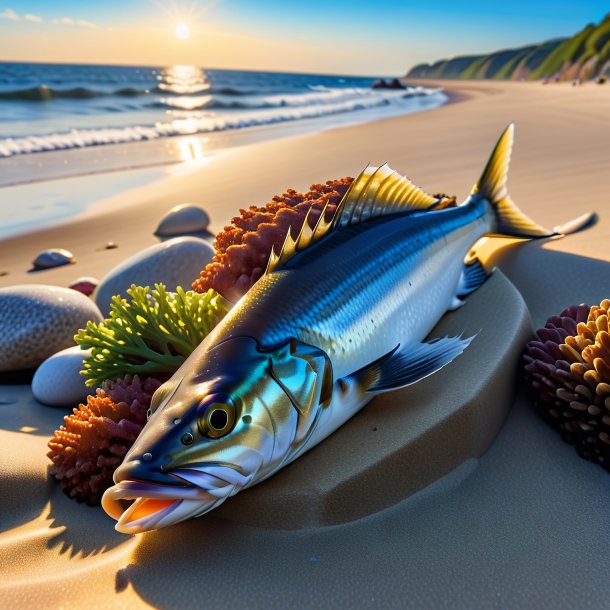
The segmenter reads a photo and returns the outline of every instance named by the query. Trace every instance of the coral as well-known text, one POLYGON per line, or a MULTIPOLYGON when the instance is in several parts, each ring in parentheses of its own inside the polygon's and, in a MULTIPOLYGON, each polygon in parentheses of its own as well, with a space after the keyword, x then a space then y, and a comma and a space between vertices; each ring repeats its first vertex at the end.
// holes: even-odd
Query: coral
POLYGON ((162 284, 156 284, 154 289, 132 285, 127 291, 131 301, 115 296, 112 300, 110 317, 101 323, 88 322, 85 329, 80 329, 74 339, 84 349, 92 348, 91 356, 84 359, 84 370, 80 372, 87 377, 86 384, 91 387, 99 385, 105 380, 118 378, 128 374, 141 374, 174 373, 178 368, 228 311, 229 305, 222 296, 211 290, 202 294, 177 288, 176 293, 169 293, 162 284))
POLYGON ((559 431, 565 441, 574 445, 581 456, 598 463, 610 472, 610 338, 608 320, 610 300, 603 300, 599 306, 573 306, 563 311, 560 315, 549 318, 545 327, 537 331, 536 338, 528 343, 524 355, 525 367, 525 377, 530 387, 537 410, 559 431))
POLYGON ((48 456, 52 462, 51 474, 60 481, 62 490, 73 499, 92 505, 99 504, 103 492, 112 485, 112 476, 144 426, 151 399, 161 382, 153 378, 148 378, 143 381, 137 376, 127 376, 115 382, 105 382, 103 389, 98 389, 96 395, 87 397, 87 405, 82 404, 64 419, 64 423, 49 442, 48 456))
POLYGON ((204 292, 209 289, 215 290, 231 301, 237 301, 260 278, 266 267, 273 246, 278 253, 289 228, 294 237, 298 235, 307 213, 310 209, 309 224, 313 229, 324 206, 328 203, 326 218, 330 219, 340 201, 352 182, 354 178, 344 178, 310 186, 309 192, 303 194, 291 189, 280 195, 273 197, 272 201, 261 207, 251 206, 248 210, 240 209, 240 215, 232 219, 231 224, 218 234, 215 241, 216 255, 200 274, 200 278, 193 283, 193 289, 198 292, 204 292))

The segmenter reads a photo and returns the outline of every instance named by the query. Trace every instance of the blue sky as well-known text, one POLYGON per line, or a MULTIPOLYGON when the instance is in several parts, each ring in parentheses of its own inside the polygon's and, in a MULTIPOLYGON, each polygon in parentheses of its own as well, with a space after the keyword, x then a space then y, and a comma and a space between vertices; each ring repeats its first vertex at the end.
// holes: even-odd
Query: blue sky
POLYGON ((573 34, 590 22, 599 22, 610 9, 610 5, 603 1, 563 2, 514 0, 506 3, 476 0, 465 2, 400 2, 393 0, 382 2, 314 0, 295 2, 284 0, 114 0, 94 1, 0 0, 0 59, 129 63, 194 63, 210 67, 220 67, 379 74, 400 74, 413 64, 459 54, 485 52, 573 34), (187 24, 190 35, 186 40, 176 39, 177 23, 187 24))

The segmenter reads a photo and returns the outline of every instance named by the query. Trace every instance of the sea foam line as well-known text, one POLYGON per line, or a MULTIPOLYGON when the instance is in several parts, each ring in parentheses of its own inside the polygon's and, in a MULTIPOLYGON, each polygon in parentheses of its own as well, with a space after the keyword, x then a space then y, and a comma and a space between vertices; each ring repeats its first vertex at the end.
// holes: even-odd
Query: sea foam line
POLYGON ((233 115, 196 117, 156 123, 150 126, 132 126, 117 128, 87 129, 74 129, 68 132, 36 136, 27 136, 0 140, 0 157, 8 157, 14 155, 118 143, 124 143, 155 139, 163 137, 194 134, 267 125, 283 122, 322 117, 329 115, 383 107, 403 107, 408 111, 415 96, 425 97, 431 102, 443 103, 446 98, 439 90, 430 90, 418 89, 416 93, 403 92, 403 96, 395 95, 382 95, 346 100, 337 103, 295 108, 291 107, 283 107, 264 110, 254 113, 237 113, 233 115))

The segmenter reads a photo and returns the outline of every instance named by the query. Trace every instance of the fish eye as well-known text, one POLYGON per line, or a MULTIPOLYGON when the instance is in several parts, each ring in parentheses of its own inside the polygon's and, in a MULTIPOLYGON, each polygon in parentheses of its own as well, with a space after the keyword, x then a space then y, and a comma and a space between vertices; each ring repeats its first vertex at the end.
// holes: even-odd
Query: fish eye
POLYGON ((223 437, 232 429, 236 419, 236 411, 234 403, 230 396, 217 394, 208 397, 200 404, 200 415, 198 419, 198 426, 201 433, 210 438, 215 439, 223 437))

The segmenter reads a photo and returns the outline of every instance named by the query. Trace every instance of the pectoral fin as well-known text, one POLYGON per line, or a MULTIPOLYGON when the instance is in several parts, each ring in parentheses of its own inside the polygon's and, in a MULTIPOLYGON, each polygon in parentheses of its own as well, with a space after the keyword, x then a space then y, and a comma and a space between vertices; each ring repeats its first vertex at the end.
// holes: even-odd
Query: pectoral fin
POLYGON ((359 377, 361 382, 368 392, 377 393, 395 390, 412 384, 438 371, 457 357, 466 349, 474 337, 464 339, 460 337, 445 337, 435 339, 426 343, 411 344, 401 349, 397 348, 385 356, 357 372, 353 377, 359 377))
POLYGON ((474 261, 464 265, 458 287, 457 296, 460 297, 468 295, 478 289, 487 279, 490 275, 478 259, 474 259, 474 261))

